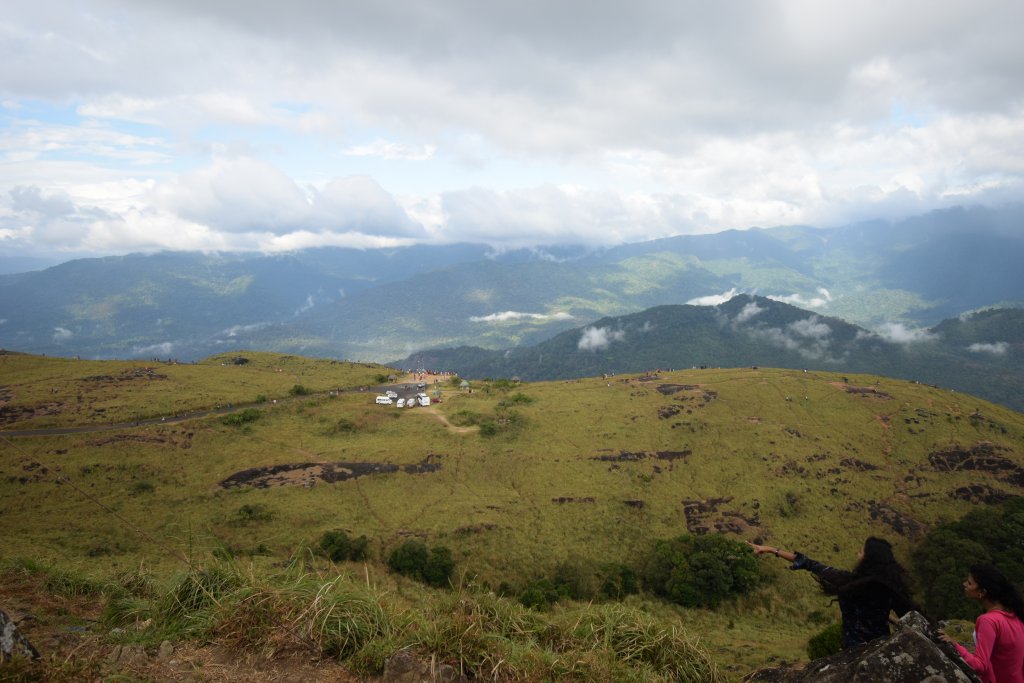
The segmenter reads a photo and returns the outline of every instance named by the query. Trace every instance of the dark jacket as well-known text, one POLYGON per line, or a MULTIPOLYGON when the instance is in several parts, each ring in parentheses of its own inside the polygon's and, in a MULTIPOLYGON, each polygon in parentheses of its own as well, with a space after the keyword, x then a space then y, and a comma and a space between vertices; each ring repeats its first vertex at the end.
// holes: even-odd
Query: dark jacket
POLYGON ((890 633, 888 619, 890 611, 895 611, 898 616, 903 616, 906 612, 916 608, 912 601, 897 588, 889 585, 882 579, 868 576, 860 576, 850 571, 830 567, 797 552, 795 561, 789 568, 795 570, 803 569, 814 573, 823 585, 832 589, 837 595, 842 617, 842 647, 846 648, 865 643, 880 637, 888 637, 890 633))

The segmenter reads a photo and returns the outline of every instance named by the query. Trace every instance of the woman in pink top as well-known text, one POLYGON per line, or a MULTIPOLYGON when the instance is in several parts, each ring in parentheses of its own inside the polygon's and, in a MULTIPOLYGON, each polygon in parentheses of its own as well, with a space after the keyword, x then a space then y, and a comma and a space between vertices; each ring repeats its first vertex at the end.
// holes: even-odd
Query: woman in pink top
POLYGON ((1020 620, 1024 612, 1024 604, 1018 592, 1005 576, 989 565, 976 565, 971 567, 970 572, 963 585, 966 596, 981 602, 984 612, 976 621, 974 637, 976 650, 973 654, 947 636, 942 639, 953 643, 966 662, 977 672, 983 683, 1024 683, 1024 623, 1020 620))

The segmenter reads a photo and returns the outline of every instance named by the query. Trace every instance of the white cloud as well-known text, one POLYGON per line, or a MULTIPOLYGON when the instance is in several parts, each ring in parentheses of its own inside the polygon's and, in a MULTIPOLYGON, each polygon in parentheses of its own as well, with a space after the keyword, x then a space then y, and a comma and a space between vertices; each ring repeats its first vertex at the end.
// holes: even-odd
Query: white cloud
POLYGON ((468 319, 472 322, 504 322, 515 321, 525 319, 541 321, 556 320, 570 320, 574 318, 571 314, 564 312, 559 312, 552 314, 546 314, 530 313, 511 311, 505 311, 482 316, 472 316, 468 319))
POLYGON ((832 357, 831 340, 832 329, 815 315, 808 318, 795 321, 782 328, 749 326, 744 328, 749 336, 765 343, 797 353, 806 359, 829 362, 838 362, 838 358, 832 357))
POLYGON ((245 325, 235 325, 221 331, 220 334, 228 337, 232 337, 249 332, 256 331, 272 325, 274 323, 266 322, 262 322, 258 323, 245 325))
POLYGON ((710 295, 692 298, 685 303, 689 305, 706 306, 716 306, 732 299, 737 293, 737 289, 733 288, 720 294, 710 295))
POLYGON ((882 325, 876 330, 876 334, 883 339, 890 342, 900 344, 909 344, 933 341, 938 339, 938 335, 926 329, 916 328, 910 328, 901 323, 890 322, 882 325))
POLYGON ((315 306, 315 301, 313 295, 308 295, 306 300, 294 313, 295 317, 311 309, 315 306))
POLYGON ((766 295, 768 298, 802 308, 821 308, 827 305, 832 299, 828 290, 824 288, 818 288, 817 292, 820 296, 807 298, 797 293, 785 296, 775 295, 766 295))
POLYGON ((70 339, 74 336, 72 331, 62 327, 54 327, 54 333, 52 339, 56 342, 65 341, 70 339))
POLYGON ((171 356, 175 345, 172 341, 165 342, 139 347, 133 347, 132 352, 132 356, 147 356, 156 357, 171 356))
POLYGON ((433 157, 437 147, 433 145, 410 146, 383 140, 376 140, 369 144, 352 146, 343 151, 345 155, 355 156, 379 157, 384 159, 395 160, 426 161, 433 157))
POLYGON ((765 310, 755 302, 750 302, 744 306, 744 307, 736 317, 734 323, 741 324, 749 320, 765 310))
POLYGON ((624 340, 626 333, 622 330, 613 330, 609 328, 588 327, 584 329, 578 344, 578 349, 585 351, 599 351, 608 347, 611 343, 624 340))
POLYGON ((788 327, 796 334, 803 337, 815 339, 822 339, 831 335, 832 329, 818 318, 812 315, 812 317, 790 323, 788 327))
MULTIPOLYGON (((189 0, 93 0, 71 6, 58 0, 5 5, 0 142, 0 194, 17 185, 37 187, 45 198, 65 192, 78 210, 93 206, 111 216, 54 219, 42 226, 0 220, 5 249, 281 249, 320 245, 473 240, 504 246, 580 242, 605 245, 672 235, 781 224, 837 224, 865 218, 895 218, 962 203, 1000 203, 1024 198, 1024 43, 1018 35, 1024 4, 992 0, 921 5, 774 0, 753 5, 678 3, 569 3, 554 9, 532 3, 352 2, 230 3, 189 0), (80 185, 108 181, 105 196, 82 197, 80 185), (130 189, 132 183, 153 186, 147 194, 130 189)), ((823 308, 829 294, 780 297, 794 305, 823 308)))
POLYGON ((979 353, 986 353, 998 356, 1004 356, 1008 351, 1010 346, 1008 342, 996 342, 994 343, 974 343, 967 347, 970 352, 979 353))

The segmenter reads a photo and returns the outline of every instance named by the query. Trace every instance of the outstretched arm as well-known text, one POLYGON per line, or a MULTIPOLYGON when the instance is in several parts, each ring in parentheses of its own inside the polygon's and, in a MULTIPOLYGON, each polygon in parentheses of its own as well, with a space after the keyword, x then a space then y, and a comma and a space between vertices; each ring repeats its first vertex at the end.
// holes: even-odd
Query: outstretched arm
POLYGON ((747 541, 747 545, 752 549, 755 555, 770 554, 780 557, 789 562, 794 562, 796 559, 796 554, 793 552, 785 550, 774 546, 760 545, 747 541))

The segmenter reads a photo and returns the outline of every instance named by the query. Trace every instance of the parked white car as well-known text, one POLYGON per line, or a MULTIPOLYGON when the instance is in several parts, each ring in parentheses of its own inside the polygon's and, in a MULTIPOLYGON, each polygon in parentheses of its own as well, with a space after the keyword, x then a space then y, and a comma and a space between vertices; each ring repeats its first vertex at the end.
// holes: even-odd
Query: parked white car
POLYGON ((398 399, 398 393, 392 390, 387 390, 385 393, 386 396, 393 399, 398 399))
POLYGON ((398 398, 397 400, 397 404, 396 404, 398 408, 402 408, 405 407, 406 402, 404 398, 398 398))
POLYGON ((415 406, 416 402, 414 398, 410 397, 407 401, 406 406, 407 408, 411 408, 415 406))
POLYGON ((430 399, 428 395, 424 393, 417 394, 418 403, 422 406, 430 406, 430 399))
POLYGON ((376 404, 385 405, 391 405, 393 402, 391 397, 384 395, 378 395, 375 400, 376 404))

